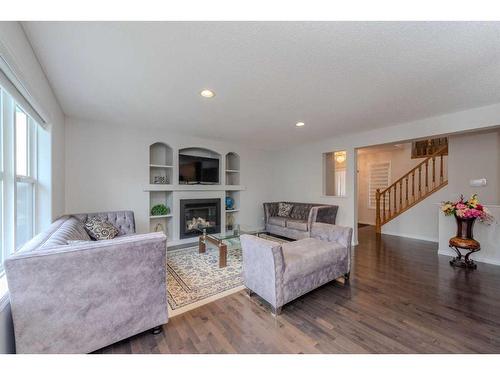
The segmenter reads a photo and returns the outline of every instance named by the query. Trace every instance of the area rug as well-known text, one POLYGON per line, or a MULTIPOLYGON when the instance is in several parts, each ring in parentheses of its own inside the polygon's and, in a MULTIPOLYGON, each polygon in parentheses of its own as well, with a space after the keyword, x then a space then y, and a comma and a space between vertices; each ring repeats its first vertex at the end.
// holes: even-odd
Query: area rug
MULTIPOLYGON (((242 253, 239 240, 235 239, 226 242, 228 246, 227 262, 227 266, 223 268, 219 268, 219 251, 216 247, 208 246, 206 252, 201 254, 198 251, 198 246, 174 250, 169 250, 167 254, 167 286, 168 302, 171 309, 175 310, 243 285, 242 270, 242 253)), ((286 241, 267 235, 260 235, 264 238, 280 242, 286 242, 286 241)))

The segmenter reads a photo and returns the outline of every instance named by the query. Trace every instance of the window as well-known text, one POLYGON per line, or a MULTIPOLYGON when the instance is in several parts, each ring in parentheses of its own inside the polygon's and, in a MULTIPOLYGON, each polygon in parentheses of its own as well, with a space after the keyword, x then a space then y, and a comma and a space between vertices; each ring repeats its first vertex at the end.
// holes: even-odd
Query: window
POLYGON ((346 196, 346 173, 347 155, 346 151, 337 151, 335 152, 330 152, 323 154, 324 163, 324 191, 325 195, 342 197, 346 196))
POLYGON ((379 189, 382 191, 390 185, 391 165, 390 161, 385 162, 373 163, 369 164, 369 182, 368 203, 368 207, 374 209, 376 208, 376 190, 379 189))
POLYGON ((6 257, 19 249, 34 236, 36 220, 37 167, 37 136, 39 125, 16 101, 8 92, 0 88, 0 196, 0 276, 3 272, 3 261, 6 257))

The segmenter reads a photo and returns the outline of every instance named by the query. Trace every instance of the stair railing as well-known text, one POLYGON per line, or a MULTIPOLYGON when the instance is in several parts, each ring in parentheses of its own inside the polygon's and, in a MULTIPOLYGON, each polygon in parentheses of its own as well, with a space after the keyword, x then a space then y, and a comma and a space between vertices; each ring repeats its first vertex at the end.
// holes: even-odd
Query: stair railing
POLYGON ((438 190, 447 185, 448 182, 445 167, 444 159, 448 152, 448 147, 444 146, 424 160, 384 190, 376 189, 376 232, 380 234, 382 226, 438 190))

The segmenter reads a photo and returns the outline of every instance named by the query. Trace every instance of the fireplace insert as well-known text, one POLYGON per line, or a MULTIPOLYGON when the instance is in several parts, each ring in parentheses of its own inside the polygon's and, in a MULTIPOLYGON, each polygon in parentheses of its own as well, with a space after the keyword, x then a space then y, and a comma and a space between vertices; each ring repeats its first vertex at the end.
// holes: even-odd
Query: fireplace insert
POLYGON ((187 199, 185 200, 180 200, 180 239, 198 236, 200 235, 200 230, 205 229, 207 233, 220 233, 220 221, 221 199, 187 199))

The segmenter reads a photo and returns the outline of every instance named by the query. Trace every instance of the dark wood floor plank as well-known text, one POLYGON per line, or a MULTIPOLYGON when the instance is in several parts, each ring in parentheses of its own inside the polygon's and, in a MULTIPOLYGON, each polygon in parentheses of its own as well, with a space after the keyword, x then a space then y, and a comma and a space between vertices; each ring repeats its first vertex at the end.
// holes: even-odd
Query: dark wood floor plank
POLYGON ((98 353, 402 353, 500 353, 500 267, 478 263, 478 269, 473 271, 452 268, 448 263, 448 257, 437 255, 437 247, 435 243, 385 235, 376 237, 372 227, 364 227, 359 230, 359 244, 355 249, 350 283, 345 285, 335 282, 325 285, 285 306, 281 315, 274 318, 266 304, 257 296, 250 298, 242 291, 225 297, 171 319, 161 334, 154 336, 147 332, 102 349, 98 353))

